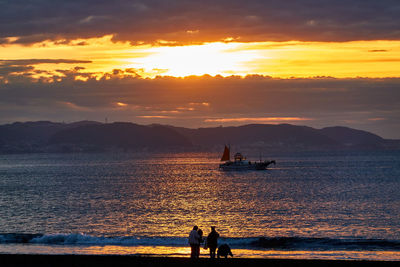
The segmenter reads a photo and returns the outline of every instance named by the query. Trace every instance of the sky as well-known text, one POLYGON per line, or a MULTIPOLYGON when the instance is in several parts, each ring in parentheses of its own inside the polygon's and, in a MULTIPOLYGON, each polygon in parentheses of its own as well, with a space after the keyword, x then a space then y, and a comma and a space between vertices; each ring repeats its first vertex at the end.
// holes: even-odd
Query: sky
POLYGON ((0 0, 0 124, 22 121, 48 120, 70 122, 84 120, 109 121, 127 121, 142 124, 167 124, 194 128, 262 123, 307 125, 318 128, 340 125, 373 132, 385 138, 400 139, 400 15, 400 2, 396 0, 335 0, 239 1, 147 0, 143 1, 37 0, 0 0))

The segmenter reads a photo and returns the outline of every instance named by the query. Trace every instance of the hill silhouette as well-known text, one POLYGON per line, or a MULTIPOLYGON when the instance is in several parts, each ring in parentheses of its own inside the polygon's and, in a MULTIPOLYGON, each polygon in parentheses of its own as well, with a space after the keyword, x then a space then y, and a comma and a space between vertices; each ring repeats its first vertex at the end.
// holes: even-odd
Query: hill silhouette
POLYGON ((321 133, 320 130, 305 126, 296 126, 287 124, 273 125, 251 124, 242 126, 234 127, 198 128, 200 129, 175 128, 175 130, 185 136, 195 144, 208 145, 220 145, 228 142, 237 145, 243 145, 255 143, 274 144, 300 145, 301 144, 307 146, 325 146, 329 147, 333 145, 338 145, 337 141, 321 133))
POLYGON ((158 126, 145 126, 131 123, 117 122, 115 123, 107 124, 85 125, 68 129, 55 133, 49 140, 49 144, 63 144, 86 145, 90 145, 94 147, 101 148, 113 147, 123 149, 148 148, 155 149, 159 148, 164 149, 176 147, 182 147, 191 146, 191 143, 183 136, 168 127, 158 126))
POLYGON ((143 150, 156 151, 163 151, 190 150, 219 151, 223 145, 229 143, 242 150, 265 149, 269 151, 345 150, 353 149, 362 150, 400 149, 400 140, 387 140, 369 132, 339 126, 316 129, 311 127, 286 124, 273 125, 263 124, 252 124, 235 127, 216 127, 193 129, 163 125, 141 125, 124 122, 118 122, 106 124, 92 121, 84 121, 66 124, 46 121, 16 123, 0 125, 0 153, 54 152, 93 151, 139 151, 143 150))
POLYGON ((374 134, 364 131, 349 128, 345 127, 335 126, 337 127, 327 127, 320 130, 322 134, 329 137, 334 140, 346 146, 361 147, 368 147, 372 148, 375 147, 379 148, 381 145, 386 143, 384 139, 374 134))

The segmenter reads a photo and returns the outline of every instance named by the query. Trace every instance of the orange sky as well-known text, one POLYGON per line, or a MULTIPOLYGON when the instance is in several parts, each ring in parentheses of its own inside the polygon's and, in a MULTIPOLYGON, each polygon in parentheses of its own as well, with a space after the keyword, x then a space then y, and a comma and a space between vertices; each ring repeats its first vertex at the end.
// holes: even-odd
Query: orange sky
POLYGON ((115 69, 132 69, 141 76, 153 78, 157 75, 165 75, 178 77, 207 74, 223 76, 257 74, 283 78, 294 77, 304 77, 329 76, 341 78, 346 77, 400 77, 400 41, 378 41, 324 42, 302 42, 298 41, 284 42, 252 42, 248 43, 232 42, 226 43, 222 42, 206 43, 202 45, 173 46, 132 45, 127 42, 112 42, 111 36, 105 36, 100 38, 78 39, 68 44, 47 41, 28 46, 17 44, 7 44, 1 46, 2 60, 48 59, 88 60, 92 62, 78 64, 62 63, 56 64, 50 63, 33 65, 36 70, 44 70, 53 72, 57 70, 67 70, 77 66, 86 68, 80 72, 95 72, 99 74, 106 72, 111 72, 115 69), (80 44, 85 41, 85 45, 80 44))

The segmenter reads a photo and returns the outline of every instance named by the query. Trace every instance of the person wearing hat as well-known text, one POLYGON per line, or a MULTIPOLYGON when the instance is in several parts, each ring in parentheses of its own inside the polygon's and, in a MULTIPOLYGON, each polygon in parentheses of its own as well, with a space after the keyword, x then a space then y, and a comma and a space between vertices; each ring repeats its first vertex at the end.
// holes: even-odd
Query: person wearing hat
POLYGON ((216 254, 216 250, 218 246, 218 243, 219 233, 216 232, 215 227, 216 226, 211 226, 211 231, 208 236, 207 239, 207 245, 210 250, 210 258, 215 258, 216 254))

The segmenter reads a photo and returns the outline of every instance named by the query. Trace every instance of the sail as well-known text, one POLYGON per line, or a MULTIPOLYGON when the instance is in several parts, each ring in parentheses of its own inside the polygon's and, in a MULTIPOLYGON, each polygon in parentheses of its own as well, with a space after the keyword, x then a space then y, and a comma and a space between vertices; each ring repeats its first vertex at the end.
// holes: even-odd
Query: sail
POLYGON ((230 150, 225 144, 225 148, 224 150, 222 158, 221 156, 221 161, 229 161, 230 159, 230 150))

